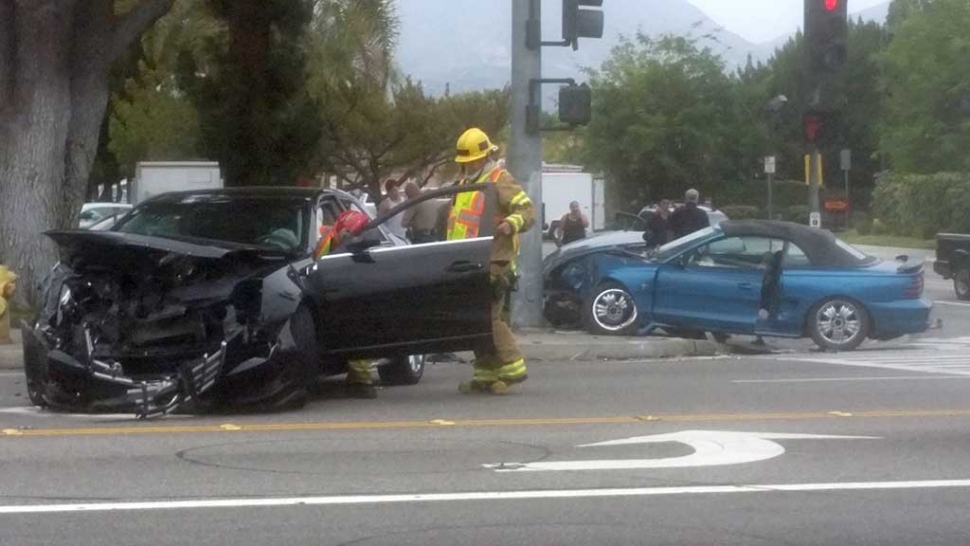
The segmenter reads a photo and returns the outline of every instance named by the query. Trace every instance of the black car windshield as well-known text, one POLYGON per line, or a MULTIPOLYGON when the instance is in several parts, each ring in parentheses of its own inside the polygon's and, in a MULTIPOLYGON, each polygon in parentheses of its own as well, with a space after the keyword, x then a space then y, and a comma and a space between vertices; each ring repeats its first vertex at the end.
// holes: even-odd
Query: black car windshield
POLYGON ((151 236, 175 238, 196 238, 269 248, 292 252, 306 248, 310 209, 307 199, 272 197, 207 196, 203 198, 188 196, 177 200, 153 201, 138 207, 117 226, 113 231, 151 236))
POLYGON ((697 231, 659 247, 650 255, 651 259, 657 261, 663 261, 679 253, 696 242, 712 235, 717 229, 713 227, 709 227, 697 231))

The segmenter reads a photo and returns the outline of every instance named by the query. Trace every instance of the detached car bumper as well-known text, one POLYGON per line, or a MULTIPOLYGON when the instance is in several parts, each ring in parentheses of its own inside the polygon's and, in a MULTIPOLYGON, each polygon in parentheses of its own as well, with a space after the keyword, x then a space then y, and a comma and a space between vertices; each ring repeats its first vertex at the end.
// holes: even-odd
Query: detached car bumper
POLYGON ((95 356, 91 344, 86 358, 78 358, 53 346, 44 332, 23 324, 24 365, 29 390, 38 385, 46 386, 43 392, 30 392, 32 401, 58 409, 100 412, 132 412, 142 419, 171 413, 187 402, 198 401, 215 390, 219 383, 229 375, 235 376, 260 369, 276 355, 275 346, 264 357, 254 356, 227 367, 227 357, 246 352, 237 336, 223 341, 212 350, 195 357, 173 359, 173 363, 165 373, 135 373, 126 370, 126 366, 114 360, 95 356))

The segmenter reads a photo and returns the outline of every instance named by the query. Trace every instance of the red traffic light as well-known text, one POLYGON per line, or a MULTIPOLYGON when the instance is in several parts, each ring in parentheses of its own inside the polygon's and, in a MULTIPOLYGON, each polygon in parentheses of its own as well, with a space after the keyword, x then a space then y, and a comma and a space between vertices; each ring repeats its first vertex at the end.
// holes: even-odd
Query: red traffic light
POLYGON ((836 10, 839 6, 839 0, 825 0, 825 6, 826 10, 831 11, 832 11, 836 10))

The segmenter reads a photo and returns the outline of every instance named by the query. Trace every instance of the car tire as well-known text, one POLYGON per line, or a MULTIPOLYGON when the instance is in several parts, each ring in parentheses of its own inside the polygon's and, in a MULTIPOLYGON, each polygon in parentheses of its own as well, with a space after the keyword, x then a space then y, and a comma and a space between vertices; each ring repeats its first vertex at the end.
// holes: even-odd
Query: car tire
POLYGON ((296 347, 295 358, 286 359, 282 364, 280 381, 282 385, 271 403, 272 408, 278 410, 290 410, 303 408, 308 400, 311 385, 316 379, 320 364, 314 315, 306 304, 301 304, 290 319, 290 327, 296 347))
POLYGON ((639 315, 635 300, 628 290, 617 282, 607 282, 598 286, 593 292, 585 308, 585 318, 587 329, 590 333, 600 335, 632 335, 636 332, 639 315))
POLYGON ((824 350, 837 352, 854 350, 867 339, 870 331, 870 319, 867 311, 859 302, 846 298, 830 298, 814 306, 807 317, 807 328, 811 337, 818 347, 824 350))
POLYGON ((953 278, 954 288, 957 298, 965 301, 970 300, 970 267, 964 266, 959 268, 953 278))
POLYGON ((31 404, 41 408, 45 408, 49 406, 46 395, 48 389, 49 375, 44 356, 33 350, 28 344, 25 348, 24 361, 24 368, 28 398, 31 404))
POLYGON ((412 355, 405 357, 396 357, 386 364, 378 367, 378 374, 383 385, 398 386, 403 386, 414 385, 420 382, 423 376, 426 365, 426 355, 412 355))

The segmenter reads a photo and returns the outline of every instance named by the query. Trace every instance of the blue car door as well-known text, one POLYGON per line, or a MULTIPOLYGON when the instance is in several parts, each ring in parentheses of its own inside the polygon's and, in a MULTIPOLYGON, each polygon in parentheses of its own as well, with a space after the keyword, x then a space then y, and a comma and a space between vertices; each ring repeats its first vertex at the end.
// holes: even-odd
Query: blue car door
POLYGON ((766 265, 773 247, 781 248, 781 243, 769 239, 756 237, 729 237, 702 246, 663 266, 658 274, 654 315, 657 322, 678 326, 707 330, 719 330, 740 333, 753 333, 761 301, 761 290, 766 265))

